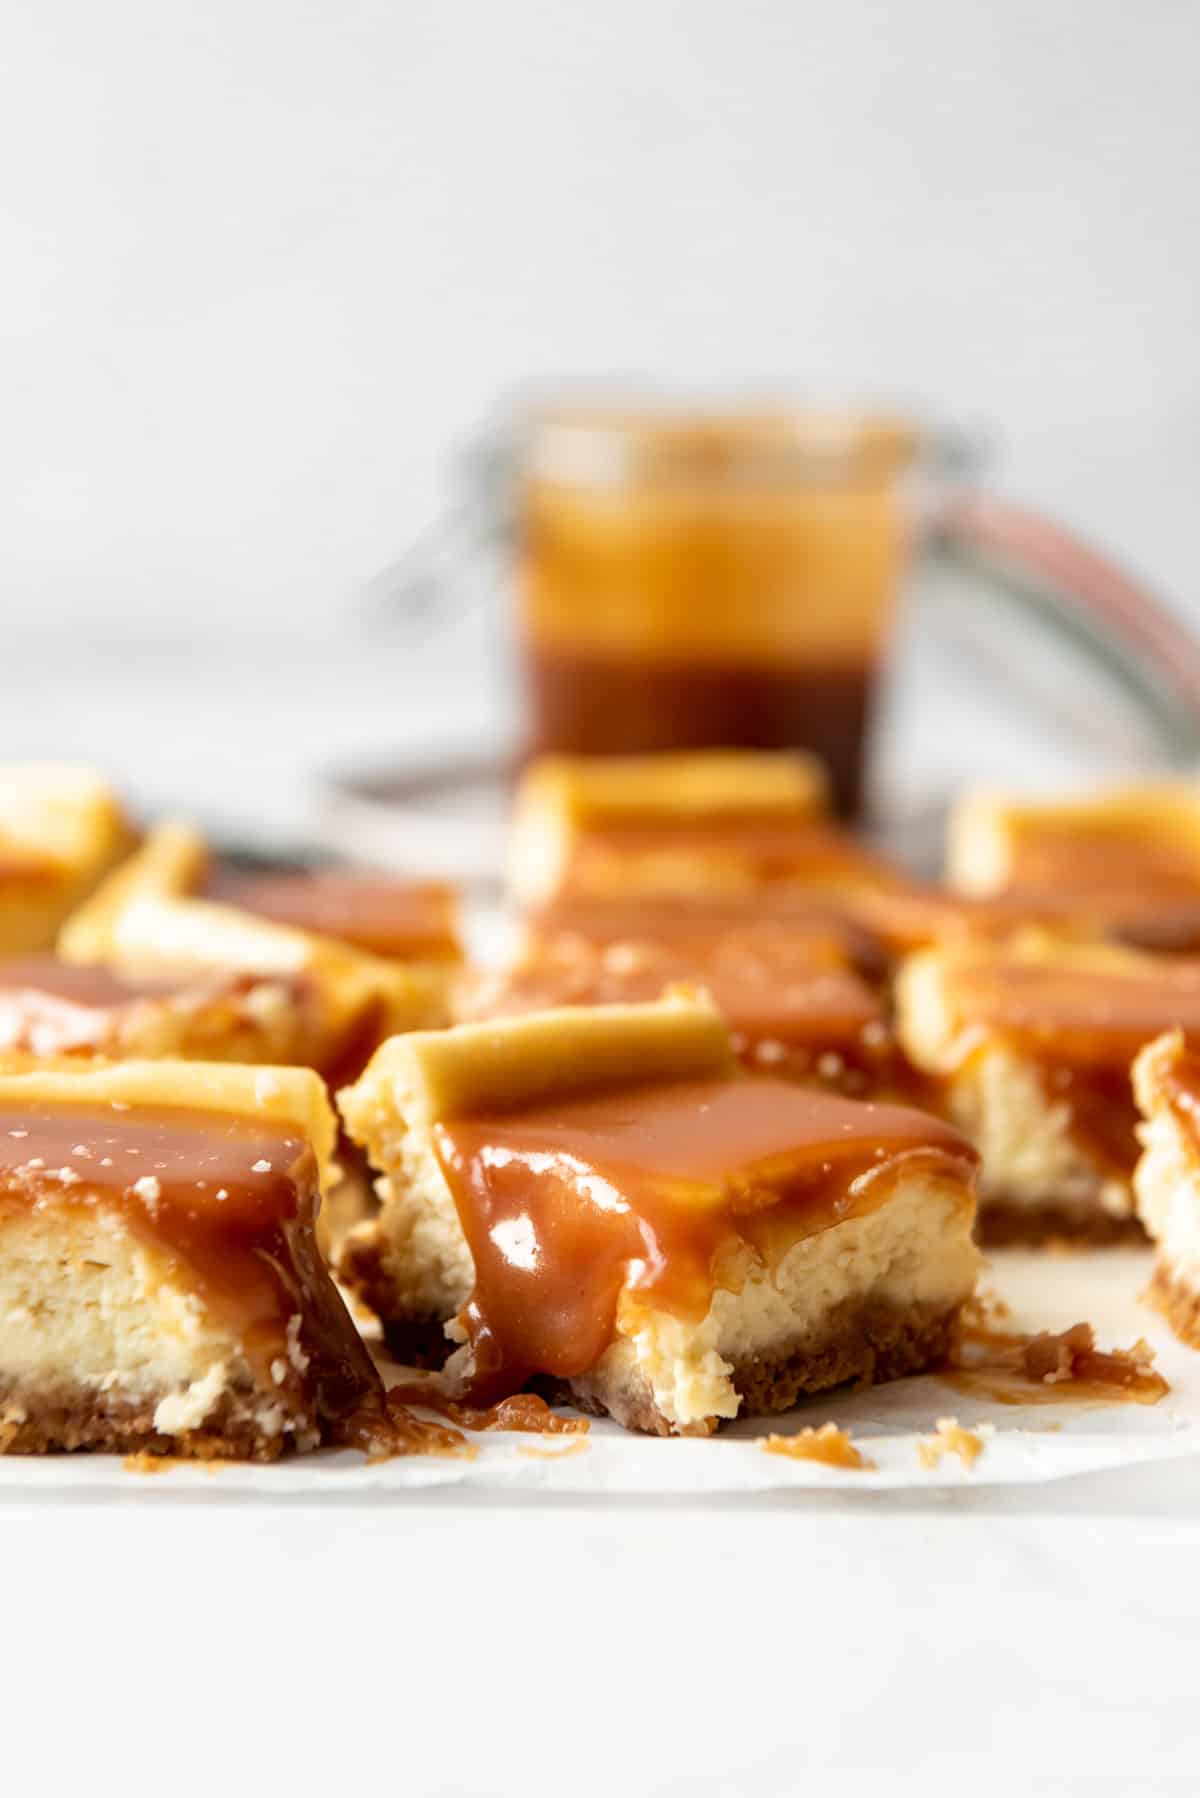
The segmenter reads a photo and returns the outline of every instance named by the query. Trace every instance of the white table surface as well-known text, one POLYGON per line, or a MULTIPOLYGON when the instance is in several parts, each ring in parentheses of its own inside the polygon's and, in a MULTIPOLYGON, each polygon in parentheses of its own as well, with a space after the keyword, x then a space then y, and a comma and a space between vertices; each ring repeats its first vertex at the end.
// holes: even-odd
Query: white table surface
MULTIPOLYGON (((1055 1791, 1195 1789, 1194 1635, 1200 1607, 1200 1464, 1190 1461, 1029 1489, 940 1495, 785 1495, 704 1503, 552 1500, 449 1491, 382 1500, 262 1501, 174 1493, 162 1482, 134 1480, 119 1501, 0 1499, 0 1792, 28 1797, 81 1791, 326 1794, 504 1792, 797 1792, 814 1772, 821 1792, 837 1770, 897 1791, 1055 1791)), ((444 719, 438 691, 405 705, 378 667, 341 684, 342 703, 313 707, 322 682, 243 655, 232 687, 215 663, 167 672, 99 664, 84 658, 44 680, 40 654, 14 660, 0 724, 0 757, 68 750, 109 764, 149 806, 171 798, 272 834, 299 830, 307 814, 303 772, 324 757, 429 737, 444 719)))

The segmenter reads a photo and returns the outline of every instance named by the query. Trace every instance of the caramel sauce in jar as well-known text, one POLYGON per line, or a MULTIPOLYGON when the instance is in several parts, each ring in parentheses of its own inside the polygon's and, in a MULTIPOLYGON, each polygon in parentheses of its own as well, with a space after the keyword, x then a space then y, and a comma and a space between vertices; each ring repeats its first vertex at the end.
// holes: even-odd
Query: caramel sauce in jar
POLYGON ((888 617, 906 560, 907 531, 899 477, 914 460, 918 444, 907 426, 884 418, 794 413, 783 409, 714 411, 566 406, 535 414, 528 434, 520 512, 520 630, 535 752, 604 754, 712 747, 813 749, 829 764, 839 811, 852 813, 860 803, 866 739, 888 617))
POLYGON ((931 1117, 897 1107, 857 1103, 765 1078, 674 1082, 576 1097, 553 1105, 443 1122, 435 1127, 435 1147, 475 1263, 475 1288, 462 1316, 474 1351, 476 1401, 485 1402, 517 1389, 536 1373, 565 1379, 591 1368, 612 1341, 621 1294, 698 1323, 735 1262, 744 1266, 744 1252, 772 1264, 799 1240, 886 1203, 901 1172, 917 1167, 946 1176, 968 1204, 977 1157, 959 1134, 931 1117))

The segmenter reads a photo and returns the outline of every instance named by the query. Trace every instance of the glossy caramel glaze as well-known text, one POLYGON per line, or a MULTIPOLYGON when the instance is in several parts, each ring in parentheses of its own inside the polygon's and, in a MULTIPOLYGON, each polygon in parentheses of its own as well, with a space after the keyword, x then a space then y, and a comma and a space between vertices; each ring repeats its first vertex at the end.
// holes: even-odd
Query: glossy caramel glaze
MULTIPOLYGON (((47 954, 0 960, 0 1049, 45 1056, 85 1053, 122 1053, 121 1025, 139 1007, 146 1004, 202 1004, 219 998, 234 1008, 264 982, 251 974, 197 974, 185 982, 180 976, 134 980, 99 966, 72 965, 47 954)), ((299 1006, 308 995, 308 986, 302 977, 264 977, 272 987, 286 987, 299 1006)))
POLYGON ((308 1361, 302 1384, 319 1418, 332 1425, 361 1423, 364 1409, 382 1411, 382 1390, 372 1363, 318 1254, 313 1226, 319 1197, 315 1156, 305 1138, 286 1124, 263 1118, 173 1107, 0 1103, 0 1208, 108 1209, 128 1229, 179 1268, 181 1283, 238 1339, 263 1386, 273 1388, 272 1364, 296 1365, 288 1326, 299 1316, 298 1346, 308 1361))
POLYGON ((538 946, 553 946, 564 938, 581 940, 597 948, 628 942, 652 943, 681 954, 709 956, 729 937, 740 938, 767 928, 775 935, 784 932, 804 946, 812 959, 826 965, 850 965, 873 979, 884 972, 875 940, 835 899, 786 888, 763 893, 643 895, 596 898, 563 895, 527 915, 525 922, 530 938, 538 946))
POLYGON ((436 1125, 434 1143, 476 1265, 476 1286, 463 1314, 477 1368, 474 1397, 485 1401, 516 1389, 535 1373, 568 1378, 592 1367, 613 1339, 620 1294, 696 1322, 705 1316, 716 1288, 739 1275, 742 1249, 773 1265, 797 1241, 887 1202, 901 1173, 918 1169, 949 1179, 967 1204, 977 1157, 955 1130, 915 1111, 856 1103, 767 1078, 681 1082, 606 1092, 540 1107, 436 1125))
POLYGON ((1054 832, 1017 840, 1012 846, 1008 886, 1035 892, 1071 891, 1076 894, 1124 892, 1127 896, 1172 894, 1200 896, 1200 850, 1195 842, 1157 823, 1150 827, 1070 827, 1058 824, 1054 832))
POLYGON ((792 883, 835 892, 865 884, 889 883, 897 878, 887 865, 842 830, 807 818, 765 817, 760 814, 730 812, 672 821, 657 815, 640 820, 630 818, 588 824, 573 853, 570 887, 587 889, 589 869, 615 868, 628 871, 631 884, 636 884, 638 862, 651 856, 692 866, 699 875, 725 872, 750 887, 792 883))
POLYGON ((460 951, 455 931, 453 889, 437 882, 418 883, 376 872, 334 868, 290 874, 245 874, 219 865, 212 870, 205 884, 206 894, 279 923, 330 937, 386 959, 456 959, 460 951))
POLYGON ((584 939, 563 936, 544 944, 515 969, 479 980, 462 1002, 461 1016, 475 1018, 502 1017, 560 1007, 651 1001, 679 985, 706 989, 729 1025, 736 1050, 747 1067, 783 1073, 853 1095, 882 1089, 915 1092, 918 1081, 895 1042, 881 999, 847 962, 839 945, 827 937, 784 925, 767 923, 686 941, 677 948, 636 938, 595 946, 584 939))

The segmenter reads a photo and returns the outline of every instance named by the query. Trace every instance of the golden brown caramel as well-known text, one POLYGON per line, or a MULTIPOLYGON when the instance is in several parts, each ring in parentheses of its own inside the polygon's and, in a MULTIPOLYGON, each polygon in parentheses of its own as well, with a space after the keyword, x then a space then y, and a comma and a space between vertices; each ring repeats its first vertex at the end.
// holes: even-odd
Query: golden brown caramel
POLYGON ((1074 828, 1064 822, 1056 826, 1053 836, 1041 831, 1034 837, 1018 836, 1012 844, 1008 884, 1013 888, 1036 892, 1068 891, 1078 894, 1124 893, 1127 897, 1174 894, 1182 897, 1200 895, 1200 860, 1195 842, 1186 840, 1181 833, 1166 831, 1156 818, 1139 830, 1131 821, 1105 829, 1084 825, 1074 828))
POLYGON ((34 1103, 0 1104, 0 1208, 108 1208, 132 1232, 181 1268, 186 1288, 237 1337, 261 1381, 270 1386, 272 1362, 292 1360, 291 1321, 299 1315, 299 1347, 308 1359, 307 1383, 321 1418, 347 1423, 383 1400, 378 1377, 317 1252, 313 1228, 318 1196, 316 1160, 308 1143, 293 1127, 269 1119, 174 1107, 34 1103))
POLYGON ((1031 1055, 1080 1069, 1126 1068, 1140 1047, 1168 1028, 1180 1027, 1187 1033, 1200 1032, 1200 963, 1177 959, 1159 966, 1147 960, 1136 969, 1075 968, 1042 961, 1023 963, 1014 957, 970 961, 954 971, 950 996, 953 1007, 965 1020, 984 1026, 1031 1055))
MULTIPOLYGON (((0 960, 0 1048, 42 1057, 83 1053, 121 1055, 127 1051, 122 1031, 143 1005, 200 1005, 221 1000, 229 1007, 229 1028, 236 1028, 238 1007, 267 981, 250 974, 195 974, 189 982, 179 976, 136 980, 98 965, 71 964, 47 953, 0 960)), ((310 997, 309 985, 302 976, 269 976, 270 987, 287 992, 298 1007, 310 997)))
POLYGON ((464 1017, 504 1017, 560 1007, 652 1001, 674 986, 703 987, 730 1027, 736 1050, 746 1065, 816 1082, 851 1095, 888 1090, 915 1092, 916 1078, 896 1045, 880 999, 846 960, 840 946, 826 934, 769 922, 702 936, 698 931, 677 948, 635 937, 596 947, 579 937, 552 938, 515 970, 480 984, 463 1006, 464 1017))
POLYGON ((480 1432, 497 1431, 548 1434, 586 1434, 590 1428, 589 1419, 582 1417, 566 1417, 552 1410, 543 1397, 533 1393, 515 1393, 488 1407, 471 1406, 452 1399, 441 1390, 433 1379, 390 1385, 387 1394, 389 1401, 433 1410, 464 1429, 480 1432))
POLYGON ((178 987, 178 982, 133 982, 98 966, 77 966, 63 962, 48 953, 0 960, 0 1048, 23 1051, 41 1056, 97 1049, 104 1044, 112 1028, 114 1012, 143 1000, 160 1000, 178 987))
POLYGON ((654 1308, 699 1321, 741 1247, 774 1264, 796 1241, 886 1203, 900 1172, 918 1168, 949 1177, 966 1196, 977 1157, 957 1132, 929 1117, 896 1107, 857 1104, 774 1079, 690 1081, 612 1091, 506 1113, 455 1120, 435 1126, 435 1144, 474 1260, 476 1284, 463 1316, 474 1351, 477 1399, 513 1391, 534 1373, 569 1379, 592 1367, 612 1340, 622 1289, 654 1308))
POLYGON ((801 817, 791 818, 732 812, 669 820, 659 814, 640 820, 630 818, 589 824, 575 852, 573 870, 586 871, 588 864, 625 866, 647 856, 669 857, 720 873, 723 869, 750 887, 796 882, 835 890, 875 881, 889 882, 895 877, 887 866, 838 828, 801 817))
POLYGON ((829 1422, 817 1429, 808 1427, 791 1436, 772 1434, 761 1440, 761 1447, 766 1452, 791 1459, 809 1461, 844 1470, 868 1471, 875 1469, 875 1463, 864 1457, 846 1432, 829 1422))
POLYGON ((453 889, 435 882, 418 883, 376 872, 334 868, 290 874, 244 874, 218 865, 204 884, 207 895, 285 925, 330 937, 380 957, 409 960, 455 960, 460 952, 455 931, 453 889))

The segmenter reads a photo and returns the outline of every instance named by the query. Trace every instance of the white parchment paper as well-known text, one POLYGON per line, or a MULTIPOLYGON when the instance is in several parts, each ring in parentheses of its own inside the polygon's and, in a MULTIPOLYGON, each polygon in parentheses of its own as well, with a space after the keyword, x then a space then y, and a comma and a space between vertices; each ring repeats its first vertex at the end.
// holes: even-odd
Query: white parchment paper
POLYGON ((1149 1280, 1149 1253, 1124 1250, 1061 1255, 997 1253, 984 1283, 1012 1306, 1012 1328, 1059 1330, 1085 1318, 1095 1326, 1099 1347, 1127 1347, 1141 1335, 1151 1342, 1172 1391, 1156 1406, 1088 1402, 1019 1407, 968 1398, 938 1377, 921 1377, 861 1392, 817 1397, 783 1417, 735 1423, 708 1440, 664 1440, 632 1436, 611 1423, 593 1421, 582 1450, 573 1449, 579 1437, 490 1432, 472 1435, 475 1459, 411 1456, 369 1466, 357 1453, 329 1451, 271 1466, 174 1464, 152 1476, 128 1471, 116 1456, 0 1457, 0 1497, 38 1492, 118 1492, 152 1502, 162 1490, 318 1496, 386 1493, 450 1485, 496 1490, 583 1494, 727 1494, 795 1487, 866 1490, 1033 1484, 1073 1475, 1200 1454, 1200 1356, 1177 1342, 1156 1314, 1138 1301, 1149 1280), (787 1433, 832 1419, 849 1431, 877 1467, 875 1471, 843 1471, 763 1452, 760 1439, 771 1431, 787 1433), (990 1422, 995 1430, 971 1472, 952 1456, 930 1471, 920 1465, 917 1443, 948 1415, 966 1426, 990 1422))

